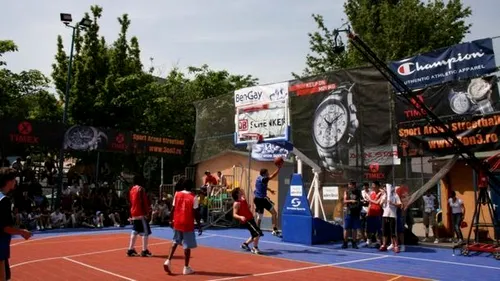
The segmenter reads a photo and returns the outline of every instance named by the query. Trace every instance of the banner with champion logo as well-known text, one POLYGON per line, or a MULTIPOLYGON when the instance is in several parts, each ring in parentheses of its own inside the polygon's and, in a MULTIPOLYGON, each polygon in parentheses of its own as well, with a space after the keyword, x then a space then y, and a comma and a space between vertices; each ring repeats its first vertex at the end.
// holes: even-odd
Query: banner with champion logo
MULTIPOLYGON (((486 75, 496 71, 496 66, 492 38, 487 38, 460 44, 436 50, 398 61, 390 62, 389 66, 410 89, 420 89, 450 81, 471 78, 486 75)), ((401 92, 403 89, 395 89, 396 92, 401 92)))

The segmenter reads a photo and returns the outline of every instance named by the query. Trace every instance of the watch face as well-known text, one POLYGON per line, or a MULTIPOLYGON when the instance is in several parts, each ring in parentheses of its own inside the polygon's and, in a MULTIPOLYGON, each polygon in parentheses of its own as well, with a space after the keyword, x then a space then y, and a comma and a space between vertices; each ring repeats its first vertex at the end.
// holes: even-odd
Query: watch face
POLYGON ((95 138, 95 134, 94 130, 90 127, 86 126, 75 126, 68 131, 67 137, 73 147, 74 146, 80 147, 88 145, 93 142, 94 138, 95 138))
POLYGON ((348 114, 346 108, 338 101, 331 100, 333 101, 323 103, 317 110, 315 116, 313 127, 313 131, 315 140, 318 145, 324 148, 330 148, 335 146, 342 138, 347 131, 348 121, 348 114))
POLYGON ((491 85, 485 80, 481 78, 472 79, 468 87, 468 92, 471 97, 476 101, 485 98, 486 95, 490 93, 491 87, 491 85))
POLYGON ((450 106, 453 111, 458 114, 463 114, 467 112, 470 108, 470 102, 466 94, 465 93, 457 92, 459 93, 454 93, 450 100, 450 106))

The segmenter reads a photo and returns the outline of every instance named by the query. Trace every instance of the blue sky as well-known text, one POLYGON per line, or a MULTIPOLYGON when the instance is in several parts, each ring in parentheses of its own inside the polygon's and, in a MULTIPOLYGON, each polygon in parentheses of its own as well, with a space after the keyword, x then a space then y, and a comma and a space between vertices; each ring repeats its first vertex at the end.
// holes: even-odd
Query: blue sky
MULTIPOLYGON (((93 1, 83 0, 24 0, 10 1, 4 0, 1 5, 0 16, 0 39, 12 39, 19 45, 19 52, 6 56, 9 68, 15 71, 30 69, 39 69, 49 76, 56 51, 56 38, 60 33, 63 37, 68 51, 71 32, 59 22, 59 12, 72 13, 74 21, 79 20, 91 5, 97 4, 103 7, 103 17, 100 22, 101 32, 109 43, 115 40, 119 30, 119 26, 116 18, 125 13, 129 13, 132 23, 129 34, 137 36, 141 45, 143 65, 150 67, 149 58, 153 56, 157 74, 163 76, 174 66, 184 67, 192 65, 197 66, 206 64, 215 69, 225 69, 236 74, 251 74, 259 78, 261 83, 277 82, 291 79, 290 72, 300 72, 304 67, 305 57, 309 50, 307 33, 316 29, 310 14, 317 13, 323 14, 329 27, 338 27, 343 17, 343 1, 339 0, 212 0, 208 1, 198 0, 152 0, 144 1, 122 0, 93 1)), ((500 18, 497 14, 500 8, 500 0, 463 0, 466 4, 472 6, 473 14, 469 21, 473 23, 472 31, 465 40, 470 40, 499 35, 500 18)), ((500 39, 496 39, 493 44, 500 55, 500 39)), ((500 64, 499 57, 496 64, 500 64)))

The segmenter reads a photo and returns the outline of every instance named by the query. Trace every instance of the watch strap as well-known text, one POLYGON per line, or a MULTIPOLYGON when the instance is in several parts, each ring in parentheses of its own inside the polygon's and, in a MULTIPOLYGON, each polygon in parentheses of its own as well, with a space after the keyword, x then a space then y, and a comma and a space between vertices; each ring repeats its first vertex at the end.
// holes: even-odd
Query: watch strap
POLYGON ((337 149, 333 149, 328 151, 322 148, 318 147, 317 149, 318 155, 321 161, 323 167, 330 171, 334 171, 337 170, 337 166, 343 163, 341 163, 341 159, 339 159, 337 149))

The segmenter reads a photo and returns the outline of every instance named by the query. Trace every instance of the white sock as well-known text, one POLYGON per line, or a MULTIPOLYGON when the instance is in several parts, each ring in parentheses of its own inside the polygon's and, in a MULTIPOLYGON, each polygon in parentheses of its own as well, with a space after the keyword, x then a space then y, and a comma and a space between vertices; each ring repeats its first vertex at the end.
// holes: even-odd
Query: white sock
POLYGON ((130 250, 134 249, 135 243, 137 237, 137 233, 133 231, 131 234, 129 248, 130 250))
POLYGON ((142 245, 143 249, 141 250, 146 251, 148 248, 148 235, 144 235, 142 238, 143 246, 142 245))
POLYGON ((426 238, 429 234, 429 229, 427 226, 425 229, 425 232, 426 238))

